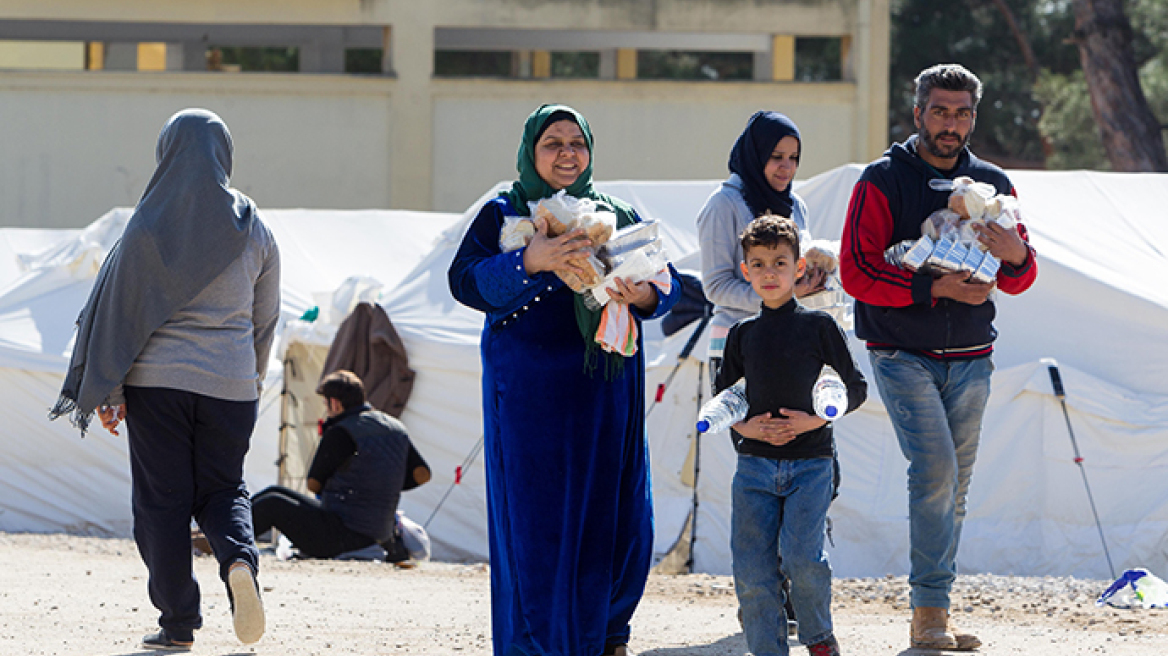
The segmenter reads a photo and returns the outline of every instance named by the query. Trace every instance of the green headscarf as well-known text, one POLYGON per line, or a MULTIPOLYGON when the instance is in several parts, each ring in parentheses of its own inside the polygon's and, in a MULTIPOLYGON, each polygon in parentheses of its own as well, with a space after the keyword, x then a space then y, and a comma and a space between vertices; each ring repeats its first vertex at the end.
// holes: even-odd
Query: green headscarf
MULTIPOLYGON (((512 185, 510 190, 502 193, 521 216, 530 216, 528 202, 550 197, 558 191, 541 178, 535 167, 534 154, 537 138, 542 134, 550 119, 560 120, 565 119, 571 120, 579 126, 585 138, 590 155, 589 163, 572 184, 565 189, 567 194, 577 198, 588 198, 608 206, 617 215, 617 229, 633 224, 635 213, 631 205, 595 190, 592 183, 594 140, 590 127, 584 117, 571 107, 558 104, 545 104, 534 111, 526 120, 517 158, 518 179, 512 185)), ((623 355, 601 351, 594 338, 601 321, 602 310, 591 310, 585 305, 581 296, 576 294, 575 309, 577 324, 586 344, 586 368, 595 368, 599 356, 607 356, 606 373, 611 376, 623 367, 623 355)))

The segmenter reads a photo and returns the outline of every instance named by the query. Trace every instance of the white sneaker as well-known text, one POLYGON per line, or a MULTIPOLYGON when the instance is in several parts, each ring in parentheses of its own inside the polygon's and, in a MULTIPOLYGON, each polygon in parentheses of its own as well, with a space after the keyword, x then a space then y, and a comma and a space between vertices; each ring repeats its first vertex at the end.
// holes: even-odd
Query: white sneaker
POLYGON ((262 636, 265 629, 265 615, 259 593, 258 585, 250 567, 243 563, 237 563, 230 568, 228 576, 228 586, 231 593, 234 630, 239 640, 245 644, 256 643, 262 636))

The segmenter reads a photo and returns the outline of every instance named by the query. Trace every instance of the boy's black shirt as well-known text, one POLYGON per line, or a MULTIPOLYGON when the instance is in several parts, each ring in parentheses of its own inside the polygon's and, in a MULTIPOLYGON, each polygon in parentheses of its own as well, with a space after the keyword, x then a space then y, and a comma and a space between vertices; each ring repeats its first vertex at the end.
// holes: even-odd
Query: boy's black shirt
MULTIPOLYGON (((842 331, 832 317, 825 312, 808 310, 792 299, 776 310, 763 305, 759 314, 742 320, 733 326, 727 336, 722 365, 715 382, 718 392, 732 385, 740 378, 746 377, 746 393, 749 404, 748 418, 767 412, 778 418, 781 407, 814 414, 813 387, 824 364, 829 364, 836 370, 848 389, 848 413, 866 400, 867 384, 854 362, 842 331)), ((784 446, 774 446, 760 441, 744 438, 735 431, 730 432, 739 453, 777 459, 803 459, 834 456, 834 450, 831 423, 818 429, 802 434, 784 446)))

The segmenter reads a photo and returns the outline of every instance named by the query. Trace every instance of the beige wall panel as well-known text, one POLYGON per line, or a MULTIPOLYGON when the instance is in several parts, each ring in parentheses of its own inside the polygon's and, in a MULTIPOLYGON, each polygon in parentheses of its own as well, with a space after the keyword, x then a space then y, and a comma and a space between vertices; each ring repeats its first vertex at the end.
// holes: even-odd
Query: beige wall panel
POLYGON ((278 23, 355 24, 397 21, 401 15, 415 15, 417 6, 425 2, 437 25, 515 28, 518 24, 532 28, 639 29, 670 31, 704 31, 818 33, 826 25, 851 25, 857 0, 802 0, 783 3, 781 25, 775 21, 776 3, 763 0, 671 0, 615 2, 608 0, 548 0, 542 3, 531 0, 205 0, 197 3, 186 0, 6 0, 0 12, 0 18, 141 21, 163 21, 225 23, 278 23))
MULTIPOLYGON (((100 2, 93 0, 5 0, 0 13, 1 18, 51 20, 96 20, 142 22, 268 23, 282 23, 353 24, 376 18, 378 9, 395 3, 388 0, 203 0, 195 2, 188 0, 105 0, 100 2)), ((428 2, 432 0, 412 0, 428 2)))
POLYGON ((0 74, 0 106, 5 107, 5 120, 0 125, 0 143, 5 143, 5 156, 0 159, 0 225, 51 228, 81 228, 114 206, 132 206, 137 202, 153 171, 155 142, 163 123, 177 110, 194 105, 219 112, 232 130, 237 150, 233 184, 253 197, 261 207, 389 208, 389 100, 393 82, 334 77, 302 76, 141 75, 108 73, 100 75, 21 76, 0 74))
MULTIPOLYGON (((513 28, 520 26, 532 28, 629 29, 672 31, 716 31, 765 33, 776 32, 819 33, 827 25, 850 25, 856 0, 803 0, 783 3, 781 25, 775 19, 776 3, 764 0, 670 0, 614 2, 607 0, 549 0, 541 3, 528 0, 428 0, 434 3, 439 25, 448 26, 468 25, 513 28)), ((393 13, 393 5, 410 0, 383 0, 380 4, 393 13)))
POLYGON ((83 70, 85 66, 85 43, 78 42, 0 41, 0 69, 37 70, 83 70))
POLYGON ((515 178, 515 159, 524 119, 543 102, 564 102, 580 110, 591 123, 596 138, 595 171, 596 179, 684 180, 725 178, 730 148, 754 110, 771 109, 788 114, 800 127, 806 146, 798 177, 804 178, 852 161, 863 161, 863 154, 854 153, 853 92, 851 85, 776 85, 720 83, 708 93, 695 93, 692 85, 665 83, 584 83, 495 85, 491 94, 481 84, 444 84, 435 100, 433 210, 462 211, 496 182, 515 178))

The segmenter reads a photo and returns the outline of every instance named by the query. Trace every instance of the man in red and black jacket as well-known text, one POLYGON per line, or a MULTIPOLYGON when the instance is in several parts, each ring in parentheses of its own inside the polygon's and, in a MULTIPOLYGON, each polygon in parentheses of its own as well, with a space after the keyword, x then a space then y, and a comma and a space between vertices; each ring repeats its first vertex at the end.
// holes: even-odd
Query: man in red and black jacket
POLYGON ((978 231, 978 238, 1001 263, 995 283, 982 284, 959 272, 936 277, 887 263, 883 254, 891 245, 921 237, 921 224, 932 212, 947 206, 949 192, 931 189, 929 180, 965 176, 994 186, 999 194, 1014 194, 1013 186, 1002 169, 976 157, 967 149, 982 91, 980 80, 961 65, 947 64, 928 68, 917 77, 914 122, 919 131, 902 144, 893 144, 883 157, 868 165, 853 190, 841 242, 840 265, 843 288, 856 299, 855 332, 867 342, 875 380, 909 465, 912 624, 911 646, 921 648, 972 650, 982 644, 976 636, 956 630, 948 617, 949 595, 956 573, 955 560, 992 369, 991 355, 995 338, 993 289, 1016 295, 1031 287, 1037 275, 1036 259, 1022 224, 1011 230, 991 222, 978 231))

